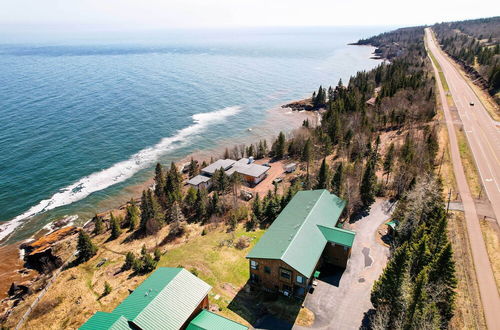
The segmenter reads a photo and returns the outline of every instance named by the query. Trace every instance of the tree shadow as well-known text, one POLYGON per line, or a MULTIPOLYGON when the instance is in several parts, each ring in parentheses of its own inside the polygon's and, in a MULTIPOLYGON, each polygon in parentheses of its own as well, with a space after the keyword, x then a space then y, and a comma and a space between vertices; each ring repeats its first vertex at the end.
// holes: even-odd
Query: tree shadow
POLYGON ((254 286, 248 281, 240 290, 229 304, 227 308, 237 314, 244 319, 254 327, 261 329, 291 329, 300 311, 303 301, 302 299, 290 298, 284 296, 276 292, 265 292, 254 286))
POLYGON ((361 330, 367 330, 372 329, 372 321, 376 311, 372 308, 365 312, 364 313, 363 318, 361 322, 361 324, 359 328, 361 330))
POLYGON ((353 224, 354 223, 369 215, 370 209, 370 207, 365 207, 360 210, 352 214, 350 218, 349 219, 349 223, 353 224))

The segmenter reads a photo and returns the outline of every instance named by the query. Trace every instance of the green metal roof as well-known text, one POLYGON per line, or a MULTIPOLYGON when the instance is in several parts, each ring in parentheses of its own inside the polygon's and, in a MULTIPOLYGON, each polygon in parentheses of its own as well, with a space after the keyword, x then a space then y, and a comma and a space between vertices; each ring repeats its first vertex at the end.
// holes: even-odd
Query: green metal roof
POLYGON ((143 329, 179 329, 191 315, 195 309, 206 296, 212 287, 188 271, 182 268, 159 268, 153 273, 122 302, 112 313, 122 315, 127 319, 143 329))
POLYGON ((82 330, 129 330, 131 329, 129 325, 127 320, 122 316, 117 314, 111 313, 102 312, 98 311, 92 317, 88 319, 86 323, 82 325, 79 329, 82 330))
POLYGON ((190 323, 185 330, 247 330, 248 327, 236 322, 206 310, 202 310, 190 323))
POLYGON ((280 259, 305 276, 310 278, 327 242, 325 237, 318 227, 320 225, 330 228, 334 228, 345 205, 345 201, 325 190, 313 190, 311 191, 299 191, 284 209, 250 252, 246 258, 280 259))
POLYGON ((348 247, 352 247, 353 242, 355 237, 355 232, 336 227, 330 228, 332 227, 327 227, 320 225, 317 226, 323 234, 326 240, 333 243, 348 247))
POLYGON ((400 223, 396 220, 392 220, 386 223, 385 224, 389 226, 393 229, 397 228, 395 227, 400 223))

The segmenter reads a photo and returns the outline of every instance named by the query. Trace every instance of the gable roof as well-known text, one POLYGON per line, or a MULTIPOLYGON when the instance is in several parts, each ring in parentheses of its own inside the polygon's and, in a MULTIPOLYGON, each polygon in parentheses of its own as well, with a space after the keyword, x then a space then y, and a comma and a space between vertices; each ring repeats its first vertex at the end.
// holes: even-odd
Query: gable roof
POLYGON ((143 329, 179 329, 191 315, 199 304, 206 296, 212 287, 194 275, 182 268, 159 268, 152 274, 123 301, 112 313, 122 315, 127 319, 143 329))
POLYGON ((207 176, 201 175, 197 175, 186 182, 191 185, 198 186, 199 184, 207 182, 211 180, 211 178, 207 176))
POLYGON ((327 241, 340 245, 348 247, 352 247, 353 242, 355 237, 355 233, 351 231, 340 228, 335 227, 331 228, 320 225, 318 227, 324 236, 327 241))
POLYGON ((111 313, 102 312, 98 311, 92 317, 88 319, 86 323, 82 325, 79 329, 82 330, 93 330, 100 329, 105 330, 103 329, 114 330, 129 330, 131 329, 129 325, 127 320, 122 316, 117 314, 111 313))
POLYGON ((231 159, 219 159, 213 163, 202 169, 201 168, 201 172, 209 174, 210 175, 214 175, 215 171, 220 169, 221 167, 225 170, 229 169, 236 161, 231 159))
POLYGON ((237 172, 243 175, 251 176, 256 178, 267 172, 270 168, 269 167, 253 163, 249 164, 246 164, 236 163, 233 167, 226 172, 227 175, 231 175, 235 172, 237 172))
POLYGON ((299 191, 279 215, 247 256, 247 258, 278 259, 283 261, 305 276, 310 278, 328 240, 317 225, 329 228, 334 228, 346 204, 343 200, 326 190, 313 190, 311 191, 299 191))
POLYGON ((247 330, 248 327, 236 322, 206 310, 202 310, 190 323, 185 330, 247 330))

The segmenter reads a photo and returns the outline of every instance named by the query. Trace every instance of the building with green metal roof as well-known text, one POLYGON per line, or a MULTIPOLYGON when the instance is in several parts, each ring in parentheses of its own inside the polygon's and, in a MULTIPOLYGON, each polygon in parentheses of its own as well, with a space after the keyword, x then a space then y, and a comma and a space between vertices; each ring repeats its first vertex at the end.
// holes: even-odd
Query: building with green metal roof
POLYGON ((326 255, 324 260, 340 266, 345 266, 355 237, 354 232, 336 227, 339 218, 346 204, 343 200, 326 190, 314 190, 310 191, 299 191, 279 215, 247 256, 250 261, 250 270, 252 282, 263 285, 266 289, 282 291, 286 294, 294 293, 299 295, 303 295, 307 286, 310 282, 314 272, 322 262, 322 255, 326 255))
MULTIPOLYGON (((158 268, 119 305, 111 313, 97 312, 79 329, 88 330, 123 330, 127 329, 160 330, 170 330, 185 329, 193 319, 202 314, 197 322, 201 325, 214 324, 236 324, 227 330, 236 329, 245 329, 245 326, 235 327, 240 324, 221 317, 224 320, 219 320, 214 316, 205 316, 204 309, 209 308, 208 296, 211 286, 188 271, 182 268, 158 268)), ((201 329, 216 330, 226 328, 214 327, 207 327, 201 329)))
POLYGON ((127 319, 120 315, 111 313, 102 312, 98 311, 82 326, 81 325, 80 330, 94 330, 98 329, 121 330, 129 330, 131 329, 127 320, 127 319))
POLYGON ((206 310, 203 310, 193 319, 187 327, 186 330, 223 330, 247 330, 248 327, 224 317, 206 310))

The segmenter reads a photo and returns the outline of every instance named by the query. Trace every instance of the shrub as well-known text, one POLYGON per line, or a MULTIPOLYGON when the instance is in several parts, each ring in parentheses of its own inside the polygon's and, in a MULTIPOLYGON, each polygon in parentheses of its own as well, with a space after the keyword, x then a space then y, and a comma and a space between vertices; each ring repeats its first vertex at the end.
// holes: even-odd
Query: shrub
POLYGON ((155 248, 154 253, 154 259, 155 261, 159 261, 161 257, 162 254, 159 248, 155 248))
POLYGON ((112 289, 111 285, 106 281, 104 284, 104 291, 102 295, 103 297, 109 295, 111 293, 112 289))
POLYGON ((131 252, 127 252, 124 265, 122 266, 122 270, 128 270, 133 268, 136 260, 135 254, 131 252))
POLYGON ((248 237, 243 236, 239 238, 235 244, 235 248, 242 250, 248 247, 249 245, 249 241, 248 237))

